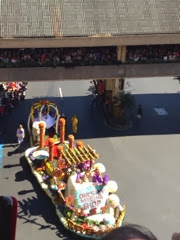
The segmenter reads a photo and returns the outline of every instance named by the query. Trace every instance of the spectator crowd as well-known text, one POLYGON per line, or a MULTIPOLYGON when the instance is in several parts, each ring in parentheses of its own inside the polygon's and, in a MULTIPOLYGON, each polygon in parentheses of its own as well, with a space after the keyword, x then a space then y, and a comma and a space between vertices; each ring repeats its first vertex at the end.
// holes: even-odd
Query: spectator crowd
POLYGON ((0 82, 0 117, 1 117, 5 114, 12 111, 14 108, 19 102, 24 100, 25 98, 26 84, 28 83, 20 82, 0 82))
POLYGON ((113 64, 117 64, 116 47, 95 47, 93 48, 58 48, 28 49, 0 49, 0 66, 7 65, 14 65, 25 66, 23 65, 32 66, 63 66, 90 65, 113 64))
POLYGON ((130 62, 153 62, 157 62, 176 61, 180 60, 180 45, 154 45, 150 46, 132 46, 127 48, 127 63, 130 62))
MULTIPOLYGON (((0 49, 0 67, 36 67, 43 66, 48 67, 65 66, 76 66, 99 65, 112 65, 121 63, 117 61, 117 56, 116 47, 85 47, 83 48, 36 48, 20 49, 0 49)), ((127 63, 132 63, 141 62, 146 63, 151 62, 155 62, 176 61, 180 60, 180 45, 154 45, 150 46, 128 46, 127 49, 127 58, 126 56, 127 63)))

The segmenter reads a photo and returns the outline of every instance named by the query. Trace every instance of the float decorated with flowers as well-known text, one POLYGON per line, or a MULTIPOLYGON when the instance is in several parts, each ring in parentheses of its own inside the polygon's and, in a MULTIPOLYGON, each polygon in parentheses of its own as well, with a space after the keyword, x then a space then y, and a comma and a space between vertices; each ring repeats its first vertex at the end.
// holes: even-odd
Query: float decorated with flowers
POLYGON ((85 146, 82 141, 75 141, 74 136, 72 135, 68 135, 68 140, 65 142, 65 118, 57 118, 58 122, 58 126, 54 125, 55 130, 53 136, 52 133, 47 136, 46 122, 41 120, 36 124, 36 128, 39 128, 36 143, 37 144, 26 150, 25 155, 33 173, 42 188, 51 199, 56 209, 56 212, 64 227, 79 235, 92 238, 99 239, 106 235, 109 231, 122 225, 123 220, 125 216, 125 206, 121 206, 119 197, 115 194, 118 188, 116 181, 109 180, 105 167, 102 163, 96 162, 99 158, 99 154, 89 145, 85 146))

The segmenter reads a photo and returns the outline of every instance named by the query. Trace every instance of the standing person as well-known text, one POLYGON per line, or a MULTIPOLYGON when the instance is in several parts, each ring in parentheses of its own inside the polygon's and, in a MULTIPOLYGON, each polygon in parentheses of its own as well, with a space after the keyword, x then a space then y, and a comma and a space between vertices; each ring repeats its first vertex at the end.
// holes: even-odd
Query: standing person
POLYGON ((23 101, 24 101, 25 97, 25 91, 21 91, 20 100, 23 101))
POLYGON ((142 107, 139 103, 137 110, 137 118, 140 119, 142 118, 142 107))
POLYGON ((8 97, 8 92, 9 91, 5 90, 4 95, 4 102, 6 105, 8 97))
POLYGON ((76 115, 74 115, 71 120, 72 122, 72 131, 75 135, 77 132, 78 119, 76 115))
POLYGON ((104 99, 104 94, 100 94, 102 95, 99 95, 99 110, 100 112, 104 110, 104 108, 103 108, 105 100, 104 99))
POLYGON ((18 127, 16 135, 18 139, 18 146, 22 143, 25 137, 25 132, 23 127, 22 124, 19 124, 19 127, 18 127))
POLYGON ((96 106, 97 109, 98 107, 97 99, 98 101, 96 92, 93 92, 92 97, 91 108, 93 108, 95 102, 96 106))
POLYGON ((105 103, 105 108, 107 112, 108 110, 109 102, 109 98, 107 97, 106 96, 105 103))
POLYGON ((96 80, 93 80, 93 81, 95 88, 95 93, 98 93, 98 85, 96 80))
POLYGON ((100 80, 98 84, 98 90, 99 94, 103 94, 104 92, 104 84, 102 80, 100 80))

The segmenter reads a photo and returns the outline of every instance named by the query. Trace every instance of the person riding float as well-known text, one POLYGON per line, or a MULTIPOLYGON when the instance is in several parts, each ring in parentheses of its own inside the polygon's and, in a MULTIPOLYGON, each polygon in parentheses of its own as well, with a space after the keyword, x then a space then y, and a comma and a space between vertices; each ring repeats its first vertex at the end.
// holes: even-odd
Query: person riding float
POLYGON ((72 122, 72 131, 75 135, 77 132, 78 119, 76 115, 74 115, 71 120, 72 122))

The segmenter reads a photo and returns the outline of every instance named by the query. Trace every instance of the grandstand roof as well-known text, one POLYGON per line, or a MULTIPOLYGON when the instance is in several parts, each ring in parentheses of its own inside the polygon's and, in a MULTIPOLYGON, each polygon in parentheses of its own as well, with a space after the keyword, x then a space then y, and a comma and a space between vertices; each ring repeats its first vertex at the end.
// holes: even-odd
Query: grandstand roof
POLYGON ((81 36, 84 37, 98 35, 96 36, 111 35, 116 36, 134 34, 157 34, 180 33, 180 0, 0 0, 0 37, 9 38, 42 37, 77 37, 81 36))

